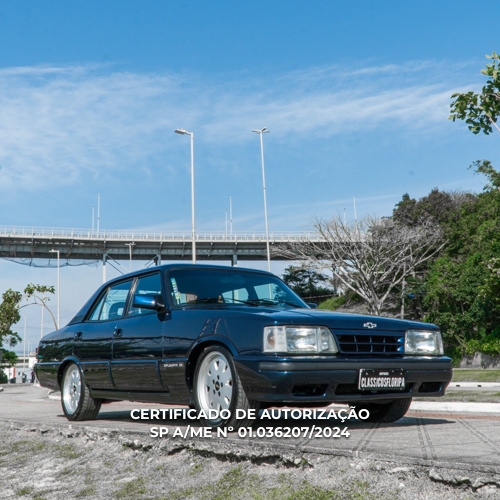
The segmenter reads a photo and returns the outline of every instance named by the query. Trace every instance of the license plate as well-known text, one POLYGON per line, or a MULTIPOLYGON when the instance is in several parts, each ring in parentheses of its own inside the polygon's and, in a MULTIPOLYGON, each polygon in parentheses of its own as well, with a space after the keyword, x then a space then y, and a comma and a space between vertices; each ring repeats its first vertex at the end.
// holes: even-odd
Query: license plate
POLYGON ((405 371, 402 369, 360 369, 358 386, 359 390, 403 390, 405 387, 405 371))

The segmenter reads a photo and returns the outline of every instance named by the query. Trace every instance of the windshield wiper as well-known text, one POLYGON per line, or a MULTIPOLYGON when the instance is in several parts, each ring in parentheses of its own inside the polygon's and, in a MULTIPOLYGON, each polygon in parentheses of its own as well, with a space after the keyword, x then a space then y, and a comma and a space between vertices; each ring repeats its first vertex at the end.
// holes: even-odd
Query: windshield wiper
POLYGON ((203 298, 191 300, 188 302, 185 303, 187 304, 209 304, 224 303, 224 300, 220 300, 222 299, 218 297, 216 298, 203 298))
POLYGON ((282 304, 297 308, 303 307, 301 305, 289 302, 276 300, 267 298, 241 300, 233 298, 225 298, 220 296, 218 297, 206 298, 202 298, 189 301, 184 305, 195 304, 228 304, 235 303, 242 304, 254 307, 265 306, 278 306, 282 304))
POLYGON ((300 308, 301 306, 297 304, 285 301, 266 298, 261 298, 263 299, 250 299, 246 302, 250 302, 256 305, 271 305, 269 306, 278 305, 282 305, 280 304, 288 305, 295 308, 300 308))
POLYGON ((184 305, 195 304, 218 304, 222 305, 224 304, 239 303, 252 306, 257 308, 257 304, 252 301, 233 299, 235 298, 225 298, 218 296, 220 297, 206 298, 202 298, 189 301, 184 305))

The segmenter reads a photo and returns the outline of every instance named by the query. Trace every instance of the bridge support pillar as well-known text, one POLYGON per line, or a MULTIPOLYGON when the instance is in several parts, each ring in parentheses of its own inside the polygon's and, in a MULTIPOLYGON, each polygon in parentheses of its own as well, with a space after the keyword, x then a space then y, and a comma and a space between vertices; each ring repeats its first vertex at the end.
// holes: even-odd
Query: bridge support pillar
POLYGON ((236 267, 238 264, 237 259, 237 255, 236 253, 232 255, 232 261, 231 265, 234 267, 236 267))
POLYGON ((106 276, 106 270, 107 254, 103 254, 102 258, 103 268, 103 283, 105 283, 107 281, 106 276))

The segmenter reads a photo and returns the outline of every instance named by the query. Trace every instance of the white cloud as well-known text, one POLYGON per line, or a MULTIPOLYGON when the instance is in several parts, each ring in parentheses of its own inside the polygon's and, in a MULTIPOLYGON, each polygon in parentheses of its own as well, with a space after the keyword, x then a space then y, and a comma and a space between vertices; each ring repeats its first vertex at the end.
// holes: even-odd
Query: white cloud
POLYGON ((75 184, 79 179, 139 167, 147 174, 149 165, 160 159, 169 165, 169 156, 176 154, 168 145, 172 131, 180 126, 197 131, 197 139, 218 145, 250 141, 249 129, 266 125, 273 128, 274 135, 289 140, 307 133, 324 137, 379 126, 403 125, 414 130, 428 127, 447 119, 451 90, 444 84, 435 84, 435 67, 429 63, 376 66, 351 71, 336 67, 320 68, 277 76, 270 80, 242 79, 239 74, 217 81, 195 76, 163 74, 143 74, 113 71, 110 66, 48 66, 0 69, 0 174, 0 190, 22 189, 29 190, 75 184), (352 78, 359 75, 371 77, 367 80, 352 78))

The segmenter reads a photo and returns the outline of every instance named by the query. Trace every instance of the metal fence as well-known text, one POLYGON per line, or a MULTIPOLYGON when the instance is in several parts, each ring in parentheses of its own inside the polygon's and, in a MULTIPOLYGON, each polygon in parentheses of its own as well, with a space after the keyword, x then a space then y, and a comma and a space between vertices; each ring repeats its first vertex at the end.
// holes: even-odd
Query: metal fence
MULTIPOLYGON (((76 238, 102 240, 129 240, 166 241, 192 241, 192 232, 171 232, 140 230, 98 230, 71 228, 54 228, 19 226, 0 226, 0 237, 33 237, 76 238)), ((266 241, 266 233, 260 232, 216 233, 218 232, 206 233, 196 233, 196 241, 266 241)), ((274 232, 269 234, 269 240, 274 241, 302 241, 306 239, 318 239, 316 234, 308 232, 293 232, 274 232)))

